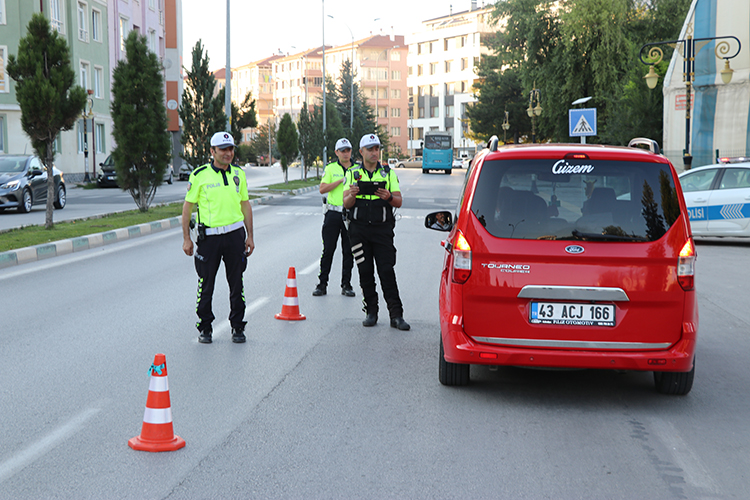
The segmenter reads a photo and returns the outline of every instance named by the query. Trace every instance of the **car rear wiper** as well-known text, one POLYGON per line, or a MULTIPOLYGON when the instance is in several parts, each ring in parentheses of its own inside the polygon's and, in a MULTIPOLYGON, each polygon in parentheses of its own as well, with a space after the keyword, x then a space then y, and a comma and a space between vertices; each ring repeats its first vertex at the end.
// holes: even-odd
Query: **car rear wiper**
POLYGON ((573 236, 580 239, 596 240, 605 241, 636 241, 645 242, 649 240, 645 238, 637 236, 629 236, 608 234, 596 233, 584 233, 577 230, 573 230, 572 233, 573 236))

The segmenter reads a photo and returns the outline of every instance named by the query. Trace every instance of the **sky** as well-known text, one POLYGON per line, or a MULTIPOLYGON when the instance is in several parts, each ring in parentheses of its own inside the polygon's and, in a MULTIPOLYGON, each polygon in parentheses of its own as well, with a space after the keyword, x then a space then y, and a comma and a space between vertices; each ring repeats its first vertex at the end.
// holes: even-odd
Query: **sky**
MULTIPOLYGON (((469 10, 472 0, 263 0, 235 0, 230 2, 231 66, 236 67, 279 53, 293 53, 323 46, 323 9, 325 9, 325 44, 335 46, 350 43, 352 36, 357 40, 373 34, 391 34, 391 26, 395 35, 408 35, 421 29, 421 21, 449 15, 452 9, 454 13, 469 10)), ((209 58, 209 68, 214 71, 225 67, 226 51, 226 0, 182 0, 183 44, 183 65, 189 67, 192 49, 200 38, 209 58)), ((490 2, 477 0, 478 7, 490 2)))

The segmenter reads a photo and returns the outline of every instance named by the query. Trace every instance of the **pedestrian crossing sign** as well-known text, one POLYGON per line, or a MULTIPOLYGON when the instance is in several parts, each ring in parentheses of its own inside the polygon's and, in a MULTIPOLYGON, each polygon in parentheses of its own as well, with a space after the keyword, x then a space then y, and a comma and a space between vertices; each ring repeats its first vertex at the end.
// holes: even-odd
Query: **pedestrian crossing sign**
POLYGON ((593 136, 597 135, 597 127, 596 108, 588 108, 584 109, 569 109, 569 136, 574 137, 593 136))

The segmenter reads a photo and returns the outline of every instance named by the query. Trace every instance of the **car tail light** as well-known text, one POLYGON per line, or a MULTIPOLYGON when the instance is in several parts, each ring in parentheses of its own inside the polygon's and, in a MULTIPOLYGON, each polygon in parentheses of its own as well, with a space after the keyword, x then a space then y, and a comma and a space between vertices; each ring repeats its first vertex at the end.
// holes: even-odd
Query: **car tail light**
POLYGON ((685 244, 679 254, 677 270, 678 281, 683 290, 688 291, 694 289, 694 279, 696 254, 694 245, 692 239, 689 239, 685 244))
POLYGON ((472 267, 471 254, 471 248, 468 242, 460 230, 457 230, 456 235, 455 242, 453 246, 453 275, 452 280, 456 283, 462 284, 466 282, 471 274, 472 267))

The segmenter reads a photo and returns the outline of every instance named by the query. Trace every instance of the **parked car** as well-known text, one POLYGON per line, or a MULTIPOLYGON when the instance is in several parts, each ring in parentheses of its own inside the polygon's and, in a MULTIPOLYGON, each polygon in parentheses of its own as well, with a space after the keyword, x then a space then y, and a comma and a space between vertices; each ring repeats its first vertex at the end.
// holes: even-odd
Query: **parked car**
POLYGON ((462 168, 463 166, 463 161, 459 158, 454 158, 452 162, 452 168, 462 168))
POLYGON ((410 158, 406 160, 400 160, 397 166, 399 168, 422 168, 422 156, 416 156, 410 158))
MULTIPOLYGON (((47 184, 48 174, 39 158, 34 155, 4 155, 0 156, 0 211, 9 208, 15 208, 20 212, 29 212, 33 205, 45 204, 47 200, 47 184)), ((66 202, 66 189, 62 172, 53 166, 55 196, 53 204, 56 209, 64 209, 66 202)))
POLYGON ((189 178, 189 177, 193 170, 192 166, 186 163, 184 163, 180 166, 179 171, 179 180, 181 181, 185 180, 186 182, 189 178))
POLYGON ((399 160, 396 158, 388 158, 387 163, 390 168, 396 168, 398 165, 399 160))
POLYGON ((497 365, 560 369, 600 369, 652 371, 658 392, 685 395, 692 389, 698 324, 698 309, 694 281, 696 254, 686 207, 676 172, 667 158, 638 148, 567 144, 497 146, 496 139, 474 158, 455 216, 448 211, 429 214, 425 220, 426 227, 450 232, 443 244, 446 250, 439 291, 440 344, 439 349, 439 381, 445 385, 469 384, 470 365, 497 365))
MULTIPOLYGON (((97 185, 100 187, 118 187, 116 170, 114 163, 113 155, 108 155, 104 162, 100 163, 100 168, 97 174, 97 185)), ((164 174, 163 181, 168 184, 172 184, 174 175, 173 166, 169 164, 164 174)))
POLYGON ((710 165, 693 169, 682 173, 679 177, 688 211, 693 234, 697 236, 742 237, 750 237, 750 165, 750 158, 723 158, 719 164, 710 165))

